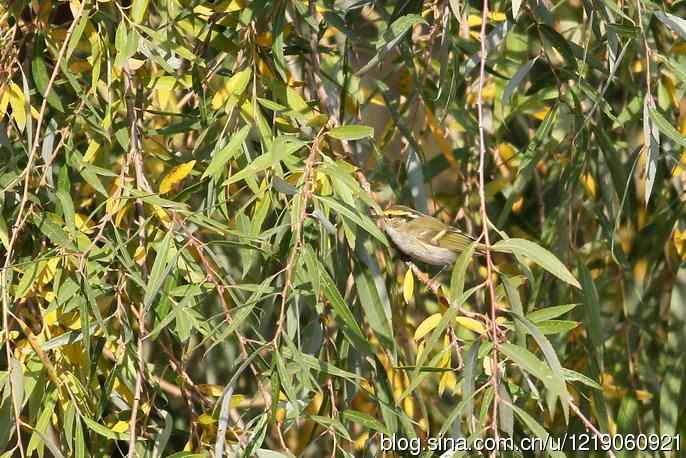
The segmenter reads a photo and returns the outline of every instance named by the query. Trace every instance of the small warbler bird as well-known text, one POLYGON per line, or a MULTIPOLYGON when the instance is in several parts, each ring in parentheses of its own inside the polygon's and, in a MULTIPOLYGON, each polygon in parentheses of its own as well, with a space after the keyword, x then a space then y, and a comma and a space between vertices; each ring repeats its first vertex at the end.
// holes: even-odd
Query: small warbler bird
MULTIPOLYGON (((412 258, 432 265, 443 266, 451 264, 456 260, 457 256, 465 250, 476 239, 470 235, 433 217, 424 214, 408 207, 400 205, 393 205, 383 212, 383 229, 401 251, 412 258)), ((475 248, 477 253, 484 253, 485 245, 478 243, 475 248)))

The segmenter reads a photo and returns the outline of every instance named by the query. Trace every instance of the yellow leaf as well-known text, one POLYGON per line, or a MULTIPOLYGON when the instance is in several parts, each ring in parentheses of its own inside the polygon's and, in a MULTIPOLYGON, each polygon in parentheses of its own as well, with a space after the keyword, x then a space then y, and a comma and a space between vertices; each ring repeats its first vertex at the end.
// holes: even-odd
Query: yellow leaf
POLYGON ((223 393, 223 386, 218 385, 214 384, 197 384, 198 391, 207 396, 218 397, 223 393))
POLYGON ((127 204, 117 211, 117 212, 114 219, 116 227, 121 227, 122 222, 126 216, 131 207, 132 206, 127 204))
POLYGON ((445 129, 440 124, 431 110, 427 108, 426 111, 426 118, 428 126, 441 152, 450 165, 457 170, 459 165, 453 154, 453 149, 445 129))
POLYGON ((587 173, 580 177, 582 184, 589 195, 595 200, 597 193, 597 189, 596 182, 591 174, 587 173))
POLYGON ((257 35, 255 40, 257 44, 261 47, 267 48, 271 47, 273 42, 272 33, 269 31, 263 31, 263 32, 257 35))
POLYGON ((44 314, 43 319, 43 323, 47 326, 53 326, 57 324, 58 323, 57 310, 58 309, 54 309, 44 314))
POLYGON ((681 258, 682 260, 686 260, 686 229, 682 231, 675 229, 673 236, 674 243, 677 253, 681 258))
POLYGON ((54 277, 59 263, 61 259, 60 257, 54 257, 46 261, 38 277, 38 281, 42 284, 45 285, 52 281, 54 277))
POLYGON ((112 432, 118 433, 122 433, 127 432, 129 428, 129 424, 128 421, 119 420, 110 428, 112 432))
POLYGON ((663 74, 661 80, 669 96, 673 107, 678 109, 679 103, 674 82, 669 76, 663 74))
POLYGON ((75 213, 75 225, 78 230, 85 234, 91 234, 93 231, 92 226, 92 222, 88 218, 88 217, 79 213, 75 213))
POLYGON ((518 214, 522 211, 524 203, 524 199, 521 195, 512 205, 512 211, 514 214, 518 214))
POLYGON ((440 379, 438 391, 439 392, 439 396, 443 394, 446 388, 450 390, 451 392, 456 393, 457 389, 457 379, 453 371, 444 372, 440 379))
POLYGON ((644 256, 635 262, 633 270, 634 280, 639 284, 643 282, 646 276, 648 265, 647 259, 644 256))
POLYGON ((209 6, 203 5, 198 5, 193 9, 193 13, 202 19, 206 21, 208 20, 211 15, 212 17, 213 11, 209 6))
POLYGON ((654 397, 652 393, 648 391, 638 389, 640 390, 636 390, 635 395, 636 393, 636 399, 640 401, 648 401, 652 399, 654 397))
POLYGON ((12 116, 20 129, 23 133, 26 124, 27 114, 26 112, 25 97, 21 88, 15 82, 10 82, 8 89, 9 95, 9 102, 12 109, 12 116))
POLYGON ((211 102, 211 107, 215 110, 219 110, 231 96, 240 97, 246 89, 253 71, 248 66, 244 69, 237 72, 225 82, 224 86, 217 92, 215 94, 211 102))
POLYGON ((236 12, 242 10, 245 6, 245 1, 233 0, 227 0, 229 1, 224 1, 213 7, 216 12, 221 12, 225 13, 236 12))
POLYGON ((165 227, 170 225, 172 221, 170 216, 168 214, 162 207, 155 205, 153 205, 153 209, 155 213, 159 219, 165 226, 165 227))
POLYGON ((406 304, 408 304, 412 301, 414 293, 414 278, 411 269, 408 269, 405 275, 403 283, 403 297, 406 304))
POLYGON ((145 258, 146 254, 145 250, 143 246, 139 245, 136 249, 133 256, 134 261, 138 264, 142 264, 142 263, 145 258))
POLYGON ((211 425, 217 422, 218 421, 211 416, 205 413, 203 413, 198 417, 197 422, 202 425, 207 426, 211 425))
POLYGON ((420 323, 416 330, 414 334, 414 340, 417 341, 421 339, 434 329, 438 324, 442 318, 442 314, 437 313, 430 316, 420 323))
POLYGON ((159 185, 159 194, 165 194, 169 192, 179 183, 190 174, 196 162, 197 161, 193 160, 179 165, 171 169, 165 177, 161 181, 159 185))
POLYGON ((168 105, 170 100, 172 99, 174 86, 176 82, 176 77, 172 76, 161 76, 157 81, 155 85, 155 91, 159 105, 161 109, 168 109, 168 105))
POLYGON ((95 140, 91 140, 88 145, 86 152, 83 158, 84 162, 92 163, 95 159, 97 153, 101 145, 96 141, 95 140))
POLYGON ((7 107, 9 103, 10 93, 10 92, 7 86, 5 86, 0 88, 0 114, 4 116, 4 115, 7 111, 7 107))
POLYGON ((545 107, 539 111, 534 113, 533 116, 535 118, 542 121, 550 110, 549 107, 545 107))
POLYGON ((475 332, 482 335, 486 333, 486 330, 483 324, 479 321, 472 318, 467 317, 463 316, 459 316, 454 319, 459 325, 467 329, 475 332))
POLYGON ((446 368, 450 367, 451 362, 451 358, 452 352, 449 350, 450 346, 450 337, 446 334, 443 340, 443 347, 444 351, 440 361, 438 362, 437 367, 446 368))
MULTIPOLYGON (((497 12, 493 11, 488 14, 488 21, 497 22, 501 22, 507 19, 505 14, 501 12, 497 12)), ((481 26, 482 19, 481 15, 470 15, 468 18, 468 23, 469 27, 481 26)))
POLYGON ((502 143, 498 145, 497 150, 500 157, 504 164, 505 165, 510 168, 514 165, 512 160, 517 156, 517 152, 513 146, 509 143, 502 143))

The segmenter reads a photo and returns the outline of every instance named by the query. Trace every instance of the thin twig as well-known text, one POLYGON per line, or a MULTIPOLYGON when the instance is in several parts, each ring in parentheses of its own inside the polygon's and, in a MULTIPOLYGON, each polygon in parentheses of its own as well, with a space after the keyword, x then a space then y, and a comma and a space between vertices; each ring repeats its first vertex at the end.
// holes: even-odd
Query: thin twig
POLYGON ((490 383, 493 389, 493 402, 491 424, 491 429, 497 442, 499 436, 497 420, 499 399, 498 388, 498 376, 499 329, 496 320, 497 308, 495 290, 492 275, 494 269, 490 251, 491 247, 489 233, 489 228, 485 194, 484 171, 486 151, 483 112, 483 92, 485 81, 485 67, 487 54, 486 41, 486 30, 489 6, 488 0, 482 0, 482 21, 480 33, 480 69, 478 87, 477 109, 478 113, 479 147, 479 186, 480 208, 487 272, 486 284, 490 298, 490 336, 494 347, 491 354, 492 364, 490 383))
POLYGON ((304 183, 302 189, 298 195, 300 209, 293 237, 294 241, 285 269, 285 280, 281 294, 281 303, 276 332, 272 341, 276 350, 280 335, 282 331, 284 322, 287 303, 291 286, 292 276, 295 265, 301 246, 302 230, 307 214, 307 206, 313 193, 313 178, 314 164, 319 152, 319 143, 325 128, 322 128, 315 138, 310 148, 310 152, 305 164, 305 170, 303 176, 304 183))
MULTIPOLYGON (((124 87, 124 96, 127 113, 127 119, 129 126, 129 161, 133 163, 136 176, 136 185, 138 189, 150 193, 151 189, 144 174, 141 147, 140 132, 139 134, 137 112, 134 107, 135 101, 133 95, 132 81, 128 64, 125 63, 122 72, 124 87)), ((138 333, 136 355, 138 366, 135 383, 135 387, 129 431, 130 436, 128 454, 128 458, 134 458, 135 452, 137 415, 142 391, 143 375, 145 371, 145 365, 143 345, 146 332, 145 328, 146 304, 140 302, 138 313, 138 333)), ((142 200, 137 197, 135 204, 139 228, 138 232, 139 238, 139 246, 146 247, 146 234, 145 229, 146 225, 142 200)), ((144 255, 139 262, 143 279, 147 284, 148 274, 144 255)))

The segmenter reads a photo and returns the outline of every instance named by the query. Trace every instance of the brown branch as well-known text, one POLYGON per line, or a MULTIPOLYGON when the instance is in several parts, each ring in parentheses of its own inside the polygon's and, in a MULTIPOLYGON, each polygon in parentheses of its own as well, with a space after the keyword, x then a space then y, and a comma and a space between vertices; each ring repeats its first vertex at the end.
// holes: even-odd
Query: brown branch
POLYGON ((303 225, 307 216, 307 206, 313 193, 313 174, 315 161, 319 152, 319 145, 324 129, 323 127, 315 138, 310 148, 310 152, 306 160, 303 178, 304 183, 302 189, 298 195, 300 211, 293 236, 294 242, 285 269, 285 280, 281 295, 281 303, 277 328, 272 342, 276 350, 279 337, 283 328, 286 307, 292 279, 292 275, 302 242, 301 238, 303 225))
POLYGON ((485 67, 487 55, 486 40, 486 30, 489 8, 488 0, 482 0, 482 21, 480 33, 480 67, 478 87, 477 109, 479 137, 479 186, 480 208, 482 227, 482 237, 484 241, 484 247, 487 270, 486 284, 490 300, 490 335, 494 348, 491 354, 492 358, 491 362, 492 366, 490 383, 493 389, 493 403, 491 423, 491 429, 497 442, 499 436, 497 421, 499 397, 498 392, 499 377, 498 366, 499 336, 499 327, 496 321, 497 309, 495 290, 492 277, 494 269, 491 253, 491 247, 489 233, 489 223, 486 206, 484 175, 485 158, 486 154, 483 109, 483 92, 485 81, 485 67))
MULTIPOLYGON (((127 161, 133 163, 136 176, 136 184, 138 189, 150 193, 151 189, 144 175, 140 135, 138 123, 138 116, 135 106, 131 75, 127 63, 125 63, 122 72, 124 88, 124 93, 129 129, 129 149, 127 161)), ((136 426, 139 406, 142 393, 143 375, 145 371, 145 365, 143 345, 146 332, 145 328, 146 304, 141 301, 138 312, 138 333, 136 355, 138 366, 135 383, 135 387, 129 431, 130 436, 128 454, 128 458, 135 458, 136 426)), ((139 246, 146 247, 146 225, 142 200, 137 197, 135 204, 139 227, 138 232, 139 246)), ((148 272, 144 255, 139 262, 143 279, 147 284, 148 272)))

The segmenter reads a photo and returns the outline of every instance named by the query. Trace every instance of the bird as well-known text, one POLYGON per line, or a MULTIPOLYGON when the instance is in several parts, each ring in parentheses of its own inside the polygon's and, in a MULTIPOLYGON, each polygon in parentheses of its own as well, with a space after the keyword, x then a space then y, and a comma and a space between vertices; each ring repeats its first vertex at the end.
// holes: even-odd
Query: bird
POLYGON ((470 244, 475 243, 475 253, 484 254, 486 248, 484 244, 478 242, 476 238, 457 228, 449 225, 438 219, 403 205, 393 205, 383 211, 382 219, 383 229, 400 251, 412 258, 435 266, 446 266, 454 263, 457 258, 470 244))

